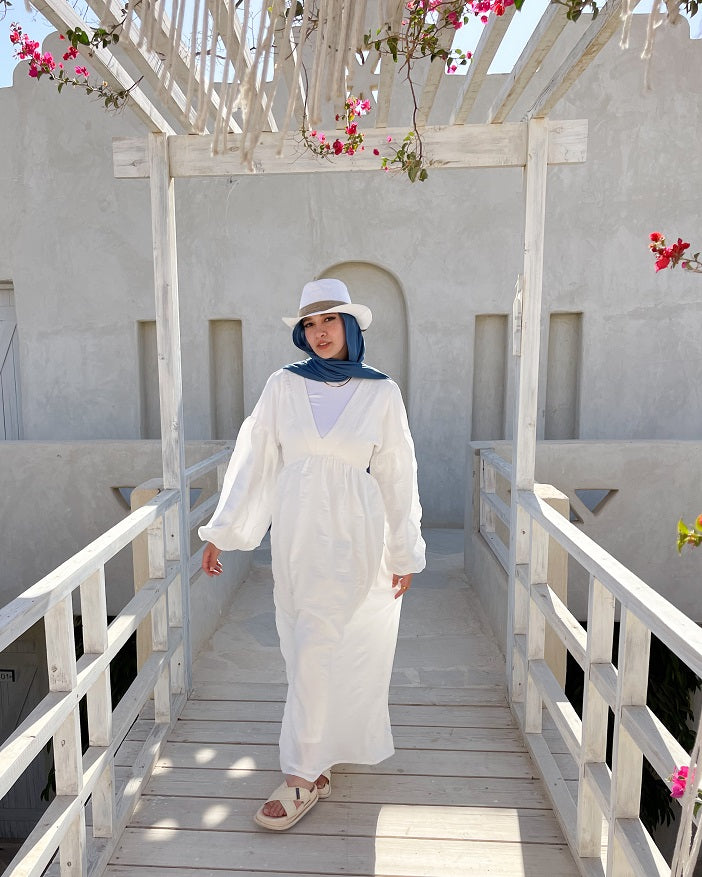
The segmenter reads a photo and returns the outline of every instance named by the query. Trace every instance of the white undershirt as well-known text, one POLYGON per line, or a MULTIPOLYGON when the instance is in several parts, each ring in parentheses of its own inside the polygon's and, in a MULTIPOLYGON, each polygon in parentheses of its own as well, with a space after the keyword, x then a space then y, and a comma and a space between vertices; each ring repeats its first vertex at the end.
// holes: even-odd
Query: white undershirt
POLYGON ((332 429, 359 385, 362 379, 354 378, 342 386, 330 386, 326 383, 305 378, 305 383, 312 412, 319 436, 323 438, 332 429))

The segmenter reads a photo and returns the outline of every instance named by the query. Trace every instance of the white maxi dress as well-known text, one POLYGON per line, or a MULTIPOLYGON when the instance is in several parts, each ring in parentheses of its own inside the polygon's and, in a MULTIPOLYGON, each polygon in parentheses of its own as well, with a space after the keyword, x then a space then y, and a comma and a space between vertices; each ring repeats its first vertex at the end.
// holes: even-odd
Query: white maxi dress
POLYGON ((322 771, 340 763, 375 764, 394 754, 388 709, 388 694, 402 599, 393 597, 392 574, 419 573, 425 566, 414 449, 399 388, 392 380, 362 380, 332 427, 322 438, 317 430, 304 378, 282 368, 271 376, 251 416, 242 425, 227 471, 218 505, 210 522, 199 530, 200 537, 224 550, 251 550, 259 545, 270 524, 276 622, 289 685, 280 738, 281 771, 315 781, 322 771))

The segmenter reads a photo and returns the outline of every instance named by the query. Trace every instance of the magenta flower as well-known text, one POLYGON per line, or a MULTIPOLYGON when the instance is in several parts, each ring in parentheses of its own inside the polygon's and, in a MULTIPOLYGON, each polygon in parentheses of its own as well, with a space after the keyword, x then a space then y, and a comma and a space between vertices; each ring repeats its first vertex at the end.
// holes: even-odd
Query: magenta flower
POLYGON ((76 66, 75 69, 75 74, 78 76, 82 76, 87 77, 89 76, 89 72, 86 67, 82 66, 76 66))

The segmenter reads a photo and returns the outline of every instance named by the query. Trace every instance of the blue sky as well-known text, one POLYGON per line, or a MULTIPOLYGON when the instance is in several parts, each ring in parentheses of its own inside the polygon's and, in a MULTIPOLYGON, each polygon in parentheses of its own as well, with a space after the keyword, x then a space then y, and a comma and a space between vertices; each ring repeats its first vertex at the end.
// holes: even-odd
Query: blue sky
MULTIPOLYGON (((47 20, 35 10, 27 11, 24 0, 12 0, 12 6, 0 23, 0 88, 12 85, 12 74, 16 63, 13 58, 12 47, 9 41, 10 24, 14 21, 19 22, 25 32, 41 42, 54 29, 47 20)), ((526 0, 521 11, 515 14, 512 22, 490 68, 491 73, 509 73, 550 0, 526 0)), ((482 26, 477 18, 468 26, 458 31, 456 44, 465 50, 473 50, 478 42, 482 26)), ((692 35, 699 37, 702 30, 702 12, 693 21, 692 35)), ((650 8, 651 0, 642 0, 636 12, 647 12, 650 8)))

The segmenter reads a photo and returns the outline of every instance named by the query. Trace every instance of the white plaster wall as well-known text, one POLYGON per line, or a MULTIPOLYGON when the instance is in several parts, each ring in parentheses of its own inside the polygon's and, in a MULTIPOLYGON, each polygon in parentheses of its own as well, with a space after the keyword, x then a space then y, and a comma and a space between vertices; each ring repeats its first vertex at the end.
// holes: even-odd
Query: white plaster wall
MULTIPOLYGON (((177 181, 177 195, 186 436, 192 440, 210 437, 208 319, 242 319, 245 407, 250 411, 270 371, 299 356, 279 315, 294 313, 301 284, 339 262, 358 261, 378 265, 397 279, 406 300, 409 365, 407 401, 418 453, 421 492, 427 523, 459 526, 464 518, 464 442, 470 434, 473 375, 472 342, 475 314, 510 312, 515 277, 521 268, 523 208, 522 172, 518 170, 432 170, 428 182, 414 185, 387 175, 328 174, 177 181)), ((584 165, 550 169, 544 295, 546 310, 583 311, 583 360, 580 389, 580 431, 583 438, 696 438, 702 429, 698 386, 702 292, 700 278, 669 271, 655 276, 647 245, 650 230, 693 236, 699 232, 700 163, 690 160, 699 138, 702 97, 684 82, 688 70, 699 69, 702 46, 689 40, 683 27, 658 34, 651 92, 645 93, 639 51, 642 22, 636 22, 630 51, 622 54, 615 38, 552 115, 590 120, 589 161, 584 165)), ((144 134, 128 112, 111 117, 80 93, 55 94, 47 83, 31 81, 19 72, 13 88, 0 90, 1 188, 6 195, 0 214, 0 278, 14 281, 20 338, 24 427, 27 439, 138 438, 139 426, 136 320, 154 319, 148 183, 112 179, 111 137, 144 134)), ((462 81, 447 76, 439 100, 447 105, 462 81)), ((369 328, 368 362, 385 342, 369 328)), ((488 83, 486 103, 503 78, 488 83)))

